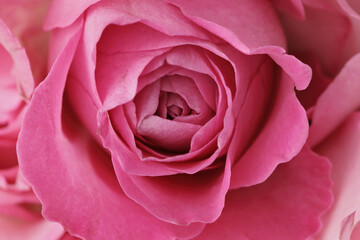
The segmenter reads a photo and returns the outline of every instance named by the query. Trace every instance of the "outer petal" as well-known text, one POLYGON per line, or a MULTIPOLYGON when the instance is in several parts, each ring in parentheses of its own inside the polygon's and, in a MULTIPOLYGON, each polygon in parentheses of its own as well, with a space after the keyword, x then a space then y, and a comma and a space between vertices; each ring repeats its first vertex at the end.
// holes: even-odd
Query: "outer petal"
POLYGON ((352 229, 360 220, 359 212, 360 210, 360 189, 359 187, 360 177, 359 173, 360 169, 360 150, 359 146, 360 140, 360 111, 352 115, 328 138, 323 142, 316 149, 320 154, 329 158, 333 166, 332 171, 332 179, 334 183, 334 193, 335 201, 332 207, 323 217, 323 230, 318 234, 316 239, 321 240, 325 239, 328 240, 348 240, 352 229))
POLYGON ((359 79, 360 73, 360 54, 356 54, 352 59, 350 59, 338 75, 334 80, 319 98, 315 106, 312 119, 312 123, 310 129, 309 143, 313 146, 317 144, 333 131, 350 113, 360 107, 360 100, 359 96, 360 88, 360 83, 359 79))
POLYGON ((284 49, 286 49, 284 36, 276 14, 270 3, 263 1, 238 1, 228 0, 219 2, 214 0, 209 7, 209 1, 198 0, 189 2, 174 0, 166 0, 172 2, 181 8, 183 12, 189 19, 218 36, 220 36, 240 51, 246 54, 269 54, 293 79, 295 84, 298 89, 304 89, 309 83, 311 74, 311 70, 297 59, 286 54, 284 49), (223 18, 224 14, 227 16, 237 16, 233 18, 223 18), (221 7, 222 11, 218 11, 221 7))
POLYGON ((226 200, 225 207, 219 219, 214 223, 208 225, 200 236, 195 239, 212 240, 218 239, 237 240, 301 240, 306 239, 320 229, 319 215, 327 209, 331 203, 332 197, 330 191, 331 185, 330 176, 330 165, 328 160, 315 154, 306 145, 303 150, 291 162, 279 166, 266 182, 259 185, 248 188, 244 188, 233 190, 229 192, 226 200))
MULTIPOLYGON (((233 158, 234 164, 232 168, 231 188, 236 188, 256 184, 265 180, 274 170, 277 165, 290 160, 300 151, 306 140, 308 133, 308 124, 305 111, 296 98, 295 93, 292 89, 293 87, 288 75, 283 73, 278 82, 278 89, 275 95, 274 105, 270 107, 270 113, 265 125, 261 130, 255 141, 251 145, 244 155, 237 161, 238 156, 236 147, 231 148, 230 156, 233 158)), ((252 91, 249 91, 250 94, 256 94, 252 91)), ((247 108, 252 107, 246 105, 247 108)))
POLYGON ((180 227, 161 221, 154 217, 124 194, 119 186, 109 161, 109 156, 103 152, 81 127, 77 124, 77 120, 73 118, 73 114, 66 103, 62 104, 63 94, 67 73, 82 30, 82 23, 80 18, 72 27, 71 37, 55 62, 47 78, 36 90, 24 121, 18 144, 19 161, 25 177, 33 187, 43 204, 43 213, 47 218, 61 222, 72 234, 88 239, 169 239, 194 237, 202 228, 203 224, 193 224, 186 227, 180 227))
POLYGON ((216 1, 197 0, 191 1, 168 0, 181 8, 184 14, 193 21, 216 35, 231 43, 235 46, 240 44, 242 52, 247 53, 251 52, 256 49, 263 46, 279 46, 285 48, 285 41, 281 27, 271 4, 266 1, 253 1, 241 0, 236 1, 232 0, 216 1))

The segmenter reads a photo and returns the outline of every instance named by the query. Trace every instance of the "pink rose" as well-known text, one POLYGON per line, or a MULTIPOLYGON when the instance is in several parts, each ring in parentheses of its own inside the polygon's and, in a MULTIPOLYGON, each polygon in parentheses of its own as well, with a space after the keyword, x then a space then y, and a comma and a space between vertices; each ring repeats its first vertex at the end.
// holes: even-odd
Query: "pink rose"
POLYGON ((314 76, 308 89, 299 93, 300 98, 305 107, 307 107, 311 123, 308 141, 314 151, 320 155, 327 157, 333 166, 331 176, 333 183, 334 203, 327 213, 322 217, 323 227, 320 233, 316 235, 315 240, 360 240, 359 212, 360 208, 359 180, 360 162, 360 68, 360 6, 358 2, 349 0, 325 1, 315 0, 317 1, 304 1, 304 11, 306 17, 304 21, 297 20, 286 14, 282 14, 282 19, 285 26, 291 52, 310 64, 314 70, 314 76), (309 34, 315 38, 308 38, 309 34))
MULTIPOLYGON (((0 124, 0 239, 13 240, 57 240, 66 238, 63 227, 59 224, 45 220, 41 215, 41 205, 31 188, 24 180, 18 166, 16 152, 16 143, 21 124, 26 108, 26 102, 32 91, 34 82, 28 58, 25 50, 0 17, 0 124)), ((0 13, 1 18, 5 16, 0 13)))
POLYGON ((316 233, 320 227, 319 216, 330 205, 329 161, 312 153, 308 146, 304 146, 308 132, 306 112, 296 98, 294 87, 300 90, 306 88, 311 77, 311 69, 291 55, 286 54, 286 43, 280 23, 272 5, 267 1, 204 1, 120 1, 102 0, 65 2, 60 0, 54 0, 51 5, 45 25, 52 33, 49 54, 51 68, 47 77, 34 92, 18 142, 18 152, 23 173, 42 202, 44 215, 49 219, 60 222, 73 235, 88 239, 186 239, 200 235, 198 239, 261 239, 265 236, 275 239, 304 239, 316 233), (293 159, 290 163, 281 166, 272 174, 277 166, 293 159))

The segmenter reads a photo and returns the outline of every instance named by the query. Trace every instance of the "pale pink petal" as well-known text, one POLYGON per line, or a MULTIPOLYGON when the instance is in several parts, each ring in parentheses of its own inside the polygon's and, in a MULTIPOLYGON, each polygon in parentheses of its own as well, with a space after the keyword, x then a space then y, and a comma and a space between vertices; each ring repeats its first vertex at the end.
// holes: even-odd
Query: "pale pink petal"
POLYGON ((224 209, 219 219, 214 223, 207 226, 200 236, 194 239, 201 240, 215 239, 238 240, 301 240, 306 239, 315 233, 320 229, 320 224, 319 217, 330 205, 332 201, 330 174, 330 165, 328 160, 315 154, 307 146, 290 162, 285 164, 281 164, 269 178, 265 182, 258 185, 247 188, 242 188, 230 191, 227 196, 224 209))
MULTIPOLYGON (((43 31, 42 26, 50 1, 51 0, 0 0, 0 18, 7 24, 11 31, 19 40, 24 48, 25 48, 29 58, 29 61, 32 67, 32 71, 36 85, 41 82, 46 75, 47 67, 47 58, 49 33, 43 31)), ((21 62, 19 64, 18 75, 24 77, 24 81, 26 80, 25 75, 21 75, 27 70, 26 62, 21 62)), ((32 90, 34 84, 33 80, 27 84, 29 89, 25 89, 26 97, 28 97, 32 90)))
POLYGON ((360 93, 360 83, 359 79, 360 73, 360 54, 356 54, 353 58, 349 60, 341 71, 329 86, 319 98, 314 109, 310 130, 309 143, 313 146, 319 143, 337 127, 350 113, 359 108, 360 104, 359 91, 360 93))
POLYGON ((61 0, 52 0, 51 3, 44 26, 45 29, 48 30, 58 27, 66 27, 70 25, 90 6, 101 0, 78 0, 70 4, 61 0))
POLYGON ((5 79, 11 75, 16 81, 16 85, 21 96, 26 99, 29 99, 34 87, 34 82, 31 70, 29 61, 26 54, 25 49, 21 46, 19 42, 16 38, 10 31, 3 21, 0 18, 0 57, 2 62, 7 62, 7 65, 1 67, 0 76, 6 80, 11 81, 13 80, 9 79, 5 79), (4 50, 10 55, 11 59, 10 61, 8 58, 10 56, 4 56, 5 53, 4 50), (6 66, 8 66, 6 74, 5 69, 1 68, 6 66))
POLYGON ((60 224, 52 222, 45 220, 38 220, 36 221, 32 220, 28 220, 15 219, 10 217, 4 216, 0 216, 0 239, 13 240, 57 240, 61 237, 64 232, 63 228, 60 224))
POLYGON ((323 225, 322 231, 318 234, 316 239, 320 240, 324 239, 329 240, 348 240, 352 229, 359 222, 360 198, 360 194, 358 182, 360 181, 359 177, 360 165, 360 150, 359 146, 360 138, 360 130, 359 126, 360 120, 360 113, 356 112, 346 119, 339 128, 332 133, 330 137, 326 138, 315 150, 320 154, 328 158, 331 162, 333 166, 331 176, 334 183, 333 189, 335 202, 328 212, 322 217, 323 225), (343 234, 342 238, 339 237, 343 234))

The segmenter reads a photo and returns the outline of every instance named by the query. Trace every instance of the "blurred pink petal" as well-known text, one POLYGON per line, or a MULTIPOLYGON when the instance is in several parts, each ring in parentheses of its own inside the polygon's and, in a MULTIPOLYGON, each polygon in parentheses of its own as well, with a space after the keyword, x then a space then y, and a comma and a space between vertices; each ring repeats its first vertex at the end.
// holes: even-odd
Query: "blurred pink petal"
POLYGON ((358 95, 360 91, 360 83, 359 79, 360 73, 360 54, 356 54, 353 58, 349 60, 339 74, 335 78, 333 81, 319 98, 317 102, 313 113, 311 126, 310 129, 309 143, 313 146, 319 143, 333 131, 338 127, 341 122, 345 120, 346 117, 360 106, 360 99, 358 95))
POLYGON ((349 240, 350 235, 352 230, 359 221, 358 213, 360 209, 360 195, 358 181, 359 183, 360 159, 360 150, 359 146, 360 138, 360 130, 359 126, 360 120, 360 113, 356 112, 349 117, 327 138, 315 149, 318 153, 329 158, 333 166, 332 169, 331 177, 334 183, 333 189, 335 202, 328 212, 322 217, 323 225, 322 231, 318 234, 316 239, 337 240, 349 240))

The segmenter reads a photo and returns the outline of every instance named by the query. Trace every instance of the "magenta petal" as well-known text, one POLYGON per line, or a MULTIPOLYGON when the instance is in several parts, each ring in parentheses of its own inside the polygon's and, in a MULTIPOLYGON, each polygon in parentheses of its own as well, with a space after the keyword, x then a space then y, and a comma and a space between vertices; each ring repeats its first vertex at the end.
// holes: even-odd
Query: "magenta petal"
POLYGON ((266 182, 260 184, 249 188, 242 188, 230 191, 227 196, 224 209, 219 219, 214 223, 207 226, 200 236, 194 239, 201 240, 215 239, 238 240, 301 240, 308 239, 320 229, 320 222, 319 217, 330 205, 332 201, 330 174, 330 165, 328 160, 313 153, 308 147, 306 147, 290 162, 279 166, 266 182))
POLYGON ((234 188, 253 185, 264 181, 274 170, 277 165, 290 160, 300 151, 306 140, 308 133, 308 123, 305 111, 299 103, 293 90, 293 85, 287 74, 283 73, 279 78, 279 83, 275 101, 268 120, 256 139, 242 157, 238 161, 234 163, 232 170, 231 188, 234 188))
MULTIPOLYGON (((331 176, 335 186, 333 187, 335 202, 328 212, 322 217, 323 223, 323 229, 317 236, 316 240, 338 240, 340 235, 350 234, 352 230, 359 221, 360 201, 360 194, 359 187, 360 177, 359 173, 360 169, 360 150, 359 146, 360 140, 360 112, 356 112, 346 119, 339 128, 335 131, 315 149, 320 154, 329 158, 333 166, 331 176), (349 219, 354 212, 353 219, 349 219)), ((344 235, 341 239, 348 240, 344 235)))
POLYGON ((360 75, 360 54, 358 54, 348 61, 341 71, 319 98, 315 106, 312 119, 312 123, 310 129, 309 143, 313 146, 317 144, 333 131, 350 113, 360 107, 360 97, 359 99, 360 85, 359 77, 360 75))

